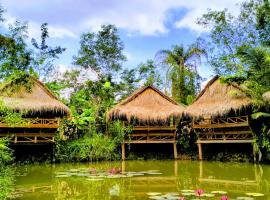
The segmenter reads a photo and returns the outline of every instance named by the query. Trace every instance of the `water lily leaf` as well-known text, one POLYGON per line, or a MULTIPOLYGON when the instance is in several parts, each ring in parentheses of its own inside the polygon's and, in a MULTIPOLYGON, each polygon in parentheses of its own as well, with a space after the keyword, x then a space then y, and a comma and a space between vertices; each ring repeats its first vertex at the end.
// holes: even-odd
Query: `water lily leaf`
POLYGON ((200 197, 214 197, 216 195, 214 194, 209 193, 205 193, 200 195, 202 196, 200 197))
POLYGON ((149 199, 153 199, 160 200, 166 199, 160 196, 150 196, 149 199))
POLYGON ((187 189, 183 189, 185 190, 181 190, 181 192, 186 193, 190 193, 195 192, 195 190, 187 189))
POLYGON ((260 193, 246 193, 246 195, 256 197, 260 197, 265 195, 261 193, 260 193))
POLYGON ((225 191, 213 191, 210 193, 215 194, 222 194, 223 195, 228 193, 225 191))
POLYGON ((250 197, 238 197, 235 199, 240 200, 254 200, 254 198, 250 197))
POLYGON ((158 192, 150 192, 148 193, 147 194, 147 195, 152 196, 157 196, 162 194, 158 192))

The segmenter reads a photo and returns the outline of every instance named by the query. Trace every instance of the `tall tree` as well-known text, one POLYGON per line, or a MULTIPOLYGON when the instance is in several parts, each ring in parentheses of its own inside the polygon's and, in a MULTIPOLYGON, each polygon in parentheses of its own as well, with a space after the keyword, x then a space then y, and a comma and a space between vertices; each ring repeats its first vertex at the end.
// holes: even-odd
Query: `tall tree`
POLYGON ((54 47, 50 47, 47 43, 47 41, 49 38, 48 24, 44 22, 41 26, 41 42, 39 45, 36 39, 32 38, 31 42, 37 51, 35 54, 34 63, 33 62, 33 67, 36 73, 38 73, 39 77, 43 79, 44 80, 50 75, 53 70, 54 65, 53 64, 54 60, 59 58, 59 55, 63 53, 66 49, 59 46, 54 47))
POLYGON ((23 72, 32 73, 33 71, 32 66, 31 68, 32 55, 32 51, 28 49, 25 40, 27 37, 27 24, 16 21, 14 25, 10 25, 8 34, 6 35, 1 35, 0 38, 0 78, 4 78, 8 77, 13 74, 19 72, 23 72))
POLYGON ((123 53, 124 46, 118 34, 117 29, 114 25, 103 25, 98 33, 91 33, 93 32, 86 33, 81 36, 80 49, 77 56, 74 56, 74 64, 81 66, 85 68, 90 68, 97 72, 99 77, 105 76, 107 78, 113 75, 114 72, 118 72, 122 67, 122 62, 126 60, 126 58, 123 53))
POLYGON ((206 55, 206 51, 202 48, 196 44, 192 45, 187 49, 180 45, 173 46, 172 50, 162 50, 157 54, 162 56, 163 61, 168 67, 167 75, 167 79, 171 84, 171 90, 172 98, 178 102, 184 103, 188 103, 187 100, 188 96, 194 96, 199 86, 200 77, 197 71, 197 66, 202 56, 206 55))
POLYGON ((153 85, 157 87, 160 87, 162 83, 161 77, 159 73, 158 74, 157 66, 154 61, 155 60, 147 60, 146 62, 139 65, 138 73, 139 71, 139 76, 142 80, 144 85, 153 85))
POLYGON ((244 45, 254 47, 263 44, 269 44, 270 23, 269 0, 249 0, 241 4, 240 8, 240 12, 238 16, 233 15, 226 9, 222 11, 216 11, 210 10, 199 19, 197 23, 209 29, 209 35, 205 38, 208 42, 207 46, 209 55, 209 63, 217 74, 224 75, 230 75, 242 70, 243 65, 242 65, 237 54, 238 48, 244 45))

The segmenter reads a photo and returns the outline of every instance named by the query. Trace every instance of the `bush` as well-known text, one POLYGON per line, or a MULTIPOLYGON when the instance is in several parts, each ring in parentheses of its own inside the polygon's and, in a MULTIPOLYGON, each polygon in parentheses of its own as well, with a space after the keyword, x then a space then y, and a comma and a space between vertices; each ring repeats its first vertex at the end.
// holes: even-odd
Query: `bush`
POLYGON ((57 142, 56 148, 56 152, 55 156, 58 161, 68 161, 66 162, 75 161, 83 161, 106 160, 110 160, 118 158, 117 156, 116 147, 117 146, 114 140, 111 139, 107 136, 102 135, 98 134, 93 134, 92 137, 85 136, 85 137, 76 140, 68 141, 61 141, 57 142))
POLYGON ((7 146, 8 142, 8 140, 4 138, 5 139, 1 138, 0 141, 0 168, 2 168, 8 164, 10 164, 13 159, 12 154, 12 153, 11 149, 7 146))

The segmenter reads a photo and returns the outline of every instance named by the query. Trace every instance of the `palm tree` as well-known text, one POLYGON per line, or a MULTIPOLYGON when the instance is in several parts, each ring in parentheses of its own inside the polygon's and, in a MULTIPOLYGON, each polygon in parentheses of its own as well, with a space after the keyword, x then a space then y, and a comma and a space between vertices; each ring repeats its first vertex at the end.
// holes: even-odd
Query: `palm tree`
POLYGON ((196 43, 185 49, 183 45, 177 45, 173 46, 172 50, 162 50, 157 54, 162 56, 162 62, 166 64, 168 68, 166 75, 167 83, 170 82, 171 84, 171 92, 172 98, 178 102, 186 103, 187 96, 190 95, 194 96, 196 89, 196 80, 200 77, 197 72, 197 67, 198 61, 200 62, 202 56, 207 56, 206 51, 202 48, 196 43))

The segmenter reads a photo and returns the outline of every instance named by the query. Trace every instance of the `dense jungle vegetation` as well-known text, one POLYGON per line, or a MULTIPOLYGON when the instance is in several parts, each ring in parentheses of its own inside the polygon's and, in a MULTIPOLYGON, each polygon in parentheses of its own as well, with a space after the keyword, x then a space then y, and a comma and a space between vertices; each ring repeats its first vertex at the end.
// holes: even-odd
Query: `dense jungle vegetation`
MULTIPOLYGON (((129 95, 139 87, 143 85, 153 85, 159 88, 178 102, 186 105, 191 104, 194 98, 199 92, 203 79, 197 71, 201 60, 205 60, 215 73, 221 76, 225 82, 234 82, 240 84, 245 88, 245 92, 254 99, 253 117, 261 123, 256 133, 258 140, 258 146, 267 156, 270 151, 270 128, 269 99, 263 96, 270 88, 270 5, 268 0, 249 0, 241 5, 241 11, 238 16, 234 16, 227 10, 220 11, 210 10, 202 16, 199 16, 197 23, 209 30, 206 35, 198 39, 188 46, 182 45, 180 41, 169 49, 158 49, 155 57, 131 69, 125 67, 124 45, 118 33, 116 26, 112 25, 103 25, 98 32, 86 32, 81 35, 79 52, 73 57, 73 68, 63 73, 58 72, 54 63, 66 49, 60 46, 51 46, 47 43, 50 36, 47 22, 41 25, 41 38, 37 39, 28 37, 28 31, 27 23, 17 22, 10 25, 8 30, 1 29, 0 38, 0 77, 3 83, 10 81, 16 85, 23 85, 31 88, 28 79, 29 75, 36 77, 46 83, 47 87, 67 105, 71 108, 73 118, 63 120, 55 148, 55 158, 59 161, 77 161, 111 159, 118 159, 120 155, 120 144, 125 134, 130 131, 130 127, 123 127, 119 121, 107 123, 106 116, 107 111, 119 101, 129 95), (88 76, 91 71, 93 77, 88 76), (62 141, 63 136, 68 139, 62 141)), ((12 154, 7 145, 8 141, 1 139, 0 148, 0 167, 12 162, 12 154)), ((7 109, 2 106, 1 111, 3 118, 11 120, 11 124, 21 120, 21 115, 7 109)), ((189 135, 184 135, 179 138, 184 154, 190 151, 189 135)), ((0 9, 0 21, 4 22, 4 8, 0 9)))

